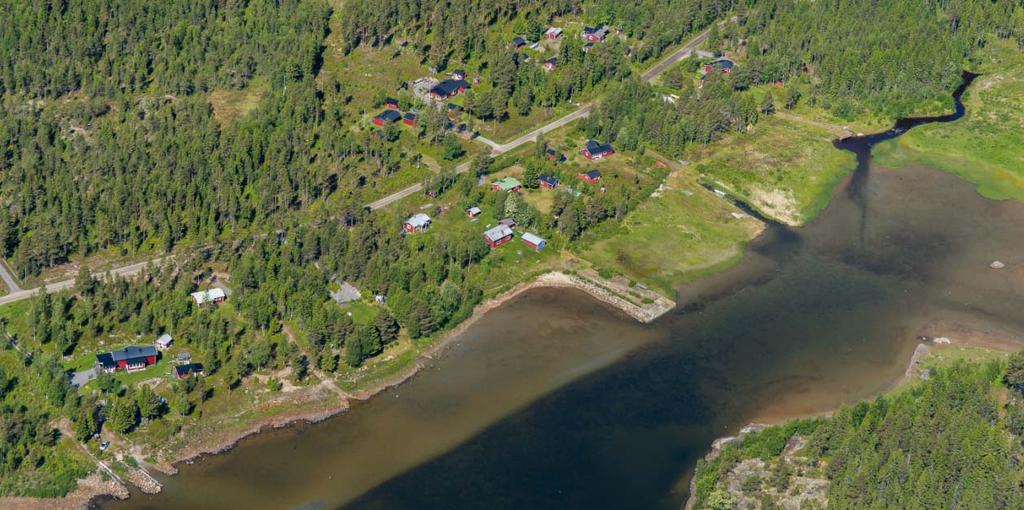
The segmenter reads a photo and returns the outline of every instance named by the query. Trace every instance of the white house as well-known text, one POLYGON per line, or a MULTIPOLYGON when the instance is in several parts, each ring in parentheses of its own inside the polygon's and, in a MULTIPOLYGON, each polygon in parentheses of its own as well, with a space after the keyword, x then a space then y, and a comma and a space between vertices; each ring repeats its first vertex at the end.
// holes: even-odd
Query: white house
POLYGON ((198 305, 203 305, 209 303, 216 304, 222 302, 226 299, 226 294, 222 288, 212 288, 207 290, 195 292, 191 294, 193 301, 198 305))
POLYGON ((160 351, 165 351, 169 349, 173 346, 173 338, 168 334, 162 334, 155 342, 155 347, 160 351))
POLYGON ((427 215, 423 213, 417 213, 406 220, 403 224, 403 228, 410 233, 422 231, 427 229, 431 222, 431 218, 427 215))

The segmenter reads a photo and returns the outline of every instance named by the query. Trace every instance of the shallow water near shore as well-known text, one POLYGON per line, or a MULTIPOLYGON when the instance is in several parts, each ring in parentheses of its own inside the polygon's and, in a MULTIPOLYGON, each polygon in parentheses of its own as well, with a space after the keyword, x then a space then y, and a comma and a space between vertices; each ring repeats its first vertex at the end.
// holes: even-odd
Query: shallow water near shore
POLYGON ((854 197, 845 187, 816 222, 798 231, 774 226, 750 245, 744 261, 734 269, 679 289, 681 310, 645 327, 573 290, 531 291, 487 315, 466 331, 443 357, 405 384, 322 424, 286 429, 246 440, 234 451, 182 467, 180 475, 167 478, 164 494, 103 505, 112 508, 431 508, 677 508, 685 495, 687 474, 712 441, 749 422, 817 413, 882 392, 902 374, 920 335, 944 335, 955 324, 938 320, 955 316, 956 326, 997 328, 1020 338, 1024 325, 1024 205, 986 201, 954 177, 922 166, 897 170, 875 169, 861 181, 854 197), (993 259, 1007 263, 1004 269, 988 268, 993 259))
POLYGON ((859 158, 861 165, 817 220, 802 230, 773 226, 749 246, 742 262, 733 269, 679 289, 679 310, 645 327, 573 290, 532 290, 486 315, 460 335, 450 349, 414 378, 322 424, 285 429, 243 441, 237 450, 182 467, 179 476, 164 478, 165 493, 102 505, 108 508, 678 508, 684 498, 689 473, 715 437, 731 434, 748 422, 820 413, 882 392, 902 375, 920 335, 945 336, 962 343, 973 330, 997 331, 1009 340, 1024 338, 1024 204, 982 200, 972 186, 942 172, 919 166, 895 170, 871 167, 866 151, 859 158), (1005 262, 1006 268, 990 269, 993 259, 1005 262))

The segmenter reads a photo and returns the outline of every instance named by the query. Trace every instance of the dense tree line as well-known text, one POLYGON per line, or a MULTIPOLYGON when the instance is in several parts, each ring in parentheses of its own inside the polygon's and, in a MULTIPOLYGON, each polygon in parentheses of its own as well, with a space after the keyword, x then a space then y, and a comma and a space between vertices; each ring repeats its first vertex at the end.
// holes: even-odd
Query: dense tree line
POLYGON ((0 255, 11 257, 23 277, 66 260, 71 253, 87 254, 113 246, 130 253, 145 249, 167 250, 184 241, 203 244, 225 237, 241 237, 252 231, 265 232, 290 212, 300 210, 344 186, 345 192, 339 199, 342 213, 361 207, 350 194, 376 176, 387 176, 397 171, 405 155, 394 143, 343 127, 350 123, 343 110, 347 96, 341 83, 330 82, 322 93, 310 78, 268 91, 257 110, 230 126, 218 127, 206 98, 195 96, 172 98, 148 96, 118 100, 112 106, 100 100, 81 100, 38 108, 7 102, 0 108, 0 190, 6 199, 0 211, 0 255))
POLYGON ((1008 369, 997 363, 985 365, 958 364, 931 372, 929 379, 908 390, 843 409, 828 419, 792 422, 745 437, 741 445, 726 448, 716 460, 697 465, 697 508, 726 509, 734 499, 717 481, 741 459, 760 458, 774 463, 773 472, 786 469, 777 459, 791 436, 798 433, 807 440, 807 446, 800 454, 830 482, 827 500, 829 509, 898 508, 957 508, 1012 509, 1024 507, 1024 489, 1019 482, 1024 474, 1017 459, 1023 454, 1024 408, 1020 386, 1024 379, 1024 353, 1012 355, 1008 369))
POLYGON ((0 94, 21 94, 34 97, 57 97, 77 90, 93 96, 116 97, 126 93, 154 90, 175 94, 187 94, 216 87, 239 88, 256 76, 299 78, 315 74, 329 13, 327 2, 320 0, 161 1, 107 0, 85 0, 65 2, 42 0, 18 0, 0 5, 0 94))
POLYGON ((583 123, 583 129, 591 138, 614 143, 617 148, 633 150, 647 143, 672 156, 679 156, 689 143, 707 144, 728 132, 746 130, 748 126, 756 123, 761 112, 760 105, 749 95, 735 90, 729 77, 712 73, 699 89, 690 82, 685 82, 676 97, 667 97, 655 91, 654 87, 634 80, 616 85, 583 123))
POLYGON ((426 62, 438 69, 470 63, 488 78, 490 87, 481 92, 471 91, 465 109, 478 118, 504 120, 511 110, 526 116, 534 106, 551 107, 574 99, 601 83, 624 80, 631 72, 630 61, 644 62, 717 20, 734 5, 734 0, 695 1, 691 0, 663 0, 582 2, 574 0, 551 2, 492 0, 487 2, 456 0, 426 4, 404 0, 391 0, 386 2, 358 1, 349 3, 342 18, 342 36, 349 50, 361 44, 384 45, 399 39, 420 53, 426 62), (500 23, 532 41, 539 40, 554 16, 581 13, 588 22, 610 24, 623 32, 624 39, 614 35, 585 51, 584 43, 572 32, 561 39, 555 72, 545 72, 538 62, 528 62, 525 55, 509 48, 508 38, 489 29, 500 23))
POLYGON ((522 27, 539 35, 538 28, 552 16, 579 11, 578 1, 572 0, 445 0, 437 2, 423 2, 416 0, 354 0, 346 3, 341 29, 341 34, 348 50, 362 44, 377 46, 391 42, 396 36, 410 42, 428 55, 432 65, 443 69, 450 59, 467 60, 488 50, 492 45, 506 45, 508 41, 494 40, 488 33, 488 28, 500 20, 507 21, 517 18, 530 21, 522 27))
POLYGON ((950 93, 959 82, 961 72, 991 37, 1015 37, 1024 45, 1024 16, 1020 3, 1014 0, 976 1, 902 0, 883 2, 860 0, 837 2, 806 2, 798 0, 757 1, 752 8, 738 10, 738 24, 729 25, 709 42, 713 47, 732 50, 745 55, 747 59, 737 72, 737 84, 763 83, 790 78, 801 78, 809 97, 844 118, 865 111, 895 116, 905 115, 924 102, 935 100, 948 102, 950 93))

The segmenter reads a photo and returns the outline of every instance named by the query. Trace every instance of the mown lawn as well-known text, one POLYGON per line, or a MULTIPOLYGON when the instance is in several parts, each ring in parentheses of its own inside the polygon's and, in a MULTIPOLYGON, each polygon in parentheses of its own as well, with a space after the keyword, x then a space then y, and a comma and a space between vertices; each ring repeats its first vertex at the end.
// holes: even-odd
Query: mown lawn
POLYGON ((1024 95, 1024 55, 1008 41, 995 40, 985 52, 985 60, 978 70, 982 74, 970 87, 964 98, 966 116, 954 122, 921 126, 876 148, 875 161, 883 166, 898 167, 911 163, 922 163, 948 171, 977 186, 979 194, 987 198, 999 200, 1012 199, 1024 202, 1024 125, 1024 109, 1020 100, 1024 95))
POLYGON ((824 129, 792 120, 771 117, 764 119, 750 132, 733 134, 707 147, 694 150, 691 157, 702 180, 718 188, 722 188, 750 204, 766 215, 791 225, 802 225, 814 218, 829 202, 834 188, 855 166, 855 157, 850 153, 835 149, 832 144, 833 135, 824 129))

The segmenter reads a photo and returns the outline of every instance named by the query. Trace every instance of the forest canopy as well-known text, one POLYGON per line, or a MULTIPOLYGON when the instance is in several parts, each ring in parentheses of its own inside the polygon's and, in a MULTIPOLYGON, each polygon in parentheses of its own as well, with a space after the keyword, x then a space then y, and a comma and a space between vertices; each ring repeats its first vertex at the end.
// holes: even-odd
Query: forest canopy
POLYGON ((0 95, 18 93, 36 97, 56 97, 75 91, 106 97, 145 91, 158 91, 173 94, 188 94, 218 87, 239 88, 256 76, 282 76, 294 79, 315 74, 330 9, 324 0, 227 0, 187 1, 81 0, 62 2, 43 0, 16 0, 0 4, 0 95))

